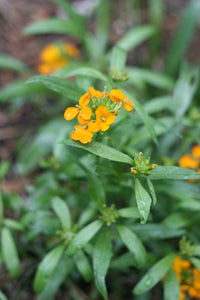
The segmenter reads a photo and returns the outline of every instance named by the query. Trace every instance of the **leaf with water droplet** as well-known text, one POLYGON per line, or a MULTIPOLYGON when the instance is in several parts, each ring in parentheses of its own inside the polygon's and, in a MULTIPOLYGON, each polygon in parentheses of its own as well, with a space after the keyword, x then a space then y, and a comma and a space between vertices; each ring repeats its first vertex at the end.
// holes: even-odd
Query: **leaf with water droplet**
POLYGON ((180 290, 180 288, 178 280, 175 272, 171 269, 167 274, 166 279, 164 281, 164 300, 179 300, 180 290))
POLYGON ((135 190, 136 200, 139 212, 142 218, 141 223, 144 224, 147 222, 148 216, 150 211, 151 203, 152 202, 151 198, 149 194, 145 189, 140 182, 140 181, 137 177, 135 180, 135 190))
POLYGON ((177 254, 176 253, 173 253, 169 254, 163 258, 151 267, 151 268, 144 276, 135 287, 132 292, 136 295, 138 295, 144 293, 149 290, 154 286, 161 280, 171 267, 174 259, 175 258, 177 254))

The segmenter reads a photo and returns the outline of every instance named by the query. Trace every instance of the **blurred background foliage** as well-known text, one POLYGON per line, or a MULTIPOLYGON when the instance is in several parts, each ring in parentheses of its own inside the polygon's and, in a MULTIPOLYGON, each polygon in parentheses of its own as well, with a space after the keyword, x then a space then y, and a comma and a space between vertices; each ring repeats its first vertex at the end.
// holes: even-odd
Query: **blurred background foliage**
MULTIPOLYGON (((103 143, 107 144, 132 156, 143 150, 145 156, 150 155, 152 162, 165 165, 178 165, 179 158, 190 151, 193 144, 200 144, 199 77, 199 62, 200 4, 198 0, 184 1, 140 0, 97 0, 67 1, 61 0, 43 1, 9 0, 0 2, 0 19, 1 25, 0 42, 0 144, 1 206, 4 206, 4 220, 2 217, 3 207, 0 207, 1 224, 5 228, 2 234, 5 246, 0 251, 0 260, 7 260, 7 272, 4 264, 0 273, 0 299, 36 299, 32 283, 34 275, 40 261, 58 242, 56 233, 61 226, 52 208, 51 199, 55 196, 65 200, 70 208, 73 220, 80 227, 86 224, 99 214, 91 199, 97 195, 86 185, 95 185, 89 174, 98 174, 107 196, 108 204, 117 203, 118 208, 135 205, 131 177, 123 174, 129 170, 120 164, 98 159, 79 149, 73 150, 60 143, 69 135, 75 123, 63 120, 63 113, 66 107, 77 102, 81 92, 92 86, 103 90, 105 83, 109 86, 114 65, 120 71, 128 72, 128 80, 121 84, 130 97, 139 103, 134 118, 122 111, 116 123, 104 137, 103 143), (74 44, 80 52, 80 56, 71 58, 63 68, 54 72, 53 75, 64 80, 59 88, 53 88, 51 83, 35 78, 35 84, 26 83, 29 77, 37 75, 40 62, 40 52, 49 44, 53 43, 59 46, 64 42, 74 44), (118 52, 114 53, 113 46, 118 46, 122 50, 121 61, 116 65, 118 52), (73 84, 78 85, 73 94, 67 92, 73 88, 73 84), (65 86, 66 78, 70 81, 69 86, 65 86), (9 257, 14 257, 14 261, 9 263, 9 257), (7 258, 1 252, 7 252, 7 258)), ((199 240, 199 212, 200 188, 197 182, 169 181, 155 181, 155 188, 159 195, 157 204, 154 208, 149 222, 143 228, 138 222, 138 218, 126 221, 145 244, 149 251, 147 269, 160 258, 177 248, 178 240, 185 234, 196 244, 199 240)), ((72 299, 76 300, 101 299, 93 284, 85 283, 71 259, 63 258, 43 291, 37 299, 72 299)), ((120 241, 115 241, 115 253, 107 281, 110 299, 161 299, 162 292, 161 285, 142 296, 130 296, 133 286, 145 271, 136 271, 120 241)), ((87 255, 92 251, 88 244, 87 255)))

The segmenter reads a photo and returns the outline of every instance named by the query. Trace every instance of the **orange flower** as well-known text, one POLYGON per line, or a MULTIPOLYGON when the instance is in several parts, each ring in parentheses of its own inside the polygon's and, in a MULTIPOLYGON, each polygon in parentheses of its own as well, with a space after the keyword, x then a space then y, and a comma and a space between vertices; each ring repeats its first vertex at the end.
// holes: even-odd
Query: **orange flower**
POLYGON ((195 145, 192 149, 192 154, 194 158, 200 158, 200 145, 195 145))
POLYGON ((72 134, 70 135, 72 139, 77 140, 84 144, 91 142, 92 136, 93 138, 93 133, 83 126, 79 125, 75 126, 74 128, 77 130, 70 133, 72 134))
POLYGON ((184 168, 188 168, 195 169, 198 167, 199 163, 198 161, 192 158, 190 154, 186 154, 182 156, 179 160, 179 166, 184 168))
POLYGON ((101 106, 100 107, 99 106, 95 112, 97 121, 100 125, 100 129, 103 131, 104 131, 108 130, 111 124, 114 123, 115 119, 115 115, 114 114, 109 112, 106 106, 101 106))
POLYGON ((117 102, 117 103, 121 101, 124 107, 127 111, 132 111, 133 114, 133 108, 134 104, 130 102, 130 99, 124 95, 122 91, 118 89, 113 89, 108 95, 109 98, 113 101, 117 102))
POLYGON ((184 300, 185 298, 185 294, 181 291, 180 293, 179 300, 184 300))
POLYGON ((68 56, 71 57, 75 58, 79 56, 80 54, 78 48, 74 45, 68 43, 64 43, 59 47, 54 44, 50 44, 45 47, 41 52, 39 56, 40 60, 40 63, 38 67, 38 70, 40 74, 47 75, 60 69, 67 64, 68 64, 69 60, 68 56))
POLYGON ((98 99, 104 96, 104 93, 94 89, 95 88, 91 87, 87 90, 89 90, 90 97, 93 98, 94 96, 98 99))
POLYGON ((79 105, 78 105, 75 107, 69 107, 65 110, 64 114, 64 118, 68 121, 74 119, 78 113, 78 119, 79 123, 83 125, 87 124, 91 117, 92 113, 91 107, 85 106, 89 103, 90 99, 89 95, 90 94, 86 93, 79 99, 79 105))

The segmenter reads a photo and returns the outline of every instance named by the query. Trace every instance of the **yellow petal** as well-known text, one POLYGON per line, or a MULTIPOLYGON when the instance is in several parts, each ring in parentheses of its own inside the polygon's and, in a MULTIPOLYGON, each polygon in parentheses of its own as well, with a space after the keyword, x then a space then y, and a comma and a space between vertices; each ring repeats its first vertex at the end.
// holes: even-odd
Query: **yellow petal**
POLYGON ((93 98, 95 95, 98 99, 102 97, 103 97, 104 93, 94 89, 95 88, 91 87, 87 90, 89 90, 90 97, 93 98))
POLYGON ((81 109, 79 114, 81 115, 79 116, 85 120, 89 120, 91 118, 92 112, 91 108, 87 106, 83 106, 81 109))
POLYGON ((93 120, 89 122, 88 125, 88 130, 92 132, 98 132, 101 128, 101 122, 98 120, 95 121, 93 120))
POLYGON ((81 107, 85 106, 89 103, 90 99, 90 97, 89 93, 85 93, 84 96, 83 94, 79 100, 79 104, 81 107))

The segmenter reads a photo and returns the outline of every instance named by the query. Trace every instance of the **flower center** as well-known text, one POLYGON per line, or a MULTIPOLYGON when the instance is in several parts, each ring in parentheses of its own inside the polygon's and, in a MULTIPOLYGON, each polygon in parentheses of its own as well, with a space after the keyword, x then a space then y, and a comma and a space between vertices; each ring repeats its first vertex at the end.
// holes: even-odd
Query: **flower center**
POLYGON ((106 120, 107 119, 103 116, 102 115, 101 119, 104 123, 106 120))

